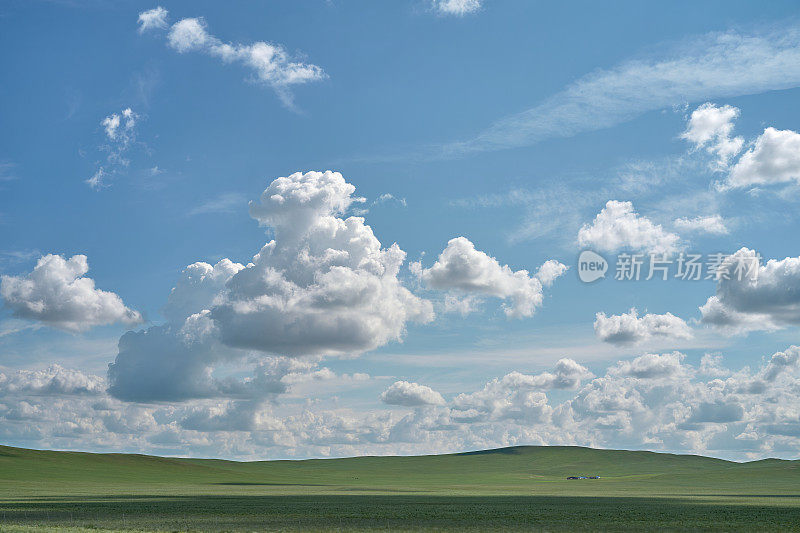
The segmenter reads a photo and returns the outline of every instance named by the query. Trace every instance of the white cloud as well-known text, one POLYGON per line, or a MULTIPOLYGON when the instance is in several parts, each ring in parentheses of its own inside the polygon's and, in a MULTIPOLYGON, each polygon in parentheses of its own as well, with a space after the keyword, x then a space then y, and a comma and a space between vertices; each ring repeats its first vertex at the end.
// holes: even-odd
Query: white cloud
POLYGON ((636 358, 631 361, 620 361, 616 366, 609 370, 609 374, 616 375, 627 376, 640 379, 657 379, 673 377, 685 371, 682 362, 686 355, 679 352, 662 354, 645 354, 636 358))
MULTIPOLYGON (((753 371, 748 366, 723 379, 701 374, 679 353, 649 354, 611 365, 603 376, 595 377, 575 361, 562 360, 550 371, 534 375, 513 372, 489 382, 478 391, 462 393, 443 405, 434 393, 422 410, 373 409, 353 410, 340 407, 334 397, 320 395, 314 388, 297 404, 277 404, 268 395, 256 396, 241 392, 251 382, 262 379, 260 387, 278 395, 296 383, 336 381, 326 369, 296 358, 275 358, 265 362, 251 380, 236 386, 238 397, 189 400, 183 404, 128 404, 103 395, 98 377, 65 379, 66 385, 50 386, 51 376, 62 371, 20 371, 17 379, 4 370, 5 384, 15 380, 24 386, 5 387, 0 383, 0 435, 5 442, 28 447, 183 454, 244 459, 366 455, 439 453, 529 444, 586 446, 705 454, 733 458, 794 457, 800 449, 798 372, 800 368, 800 348, 792 346, 765 358, 753 371), (550 393, 553 387, 576 390, 550 393)), ((704 364, 720 368, 723 362, 716 358, 704 364)), ((351 387, 353 380, 340 380, 343 387, 351 387)))
POLYGON ((167 20, 168 12, 165 8, 158 6, 155 8, 140 12, 138 16, 138 22, 139 26, 138 31, 140 34, 151 29, 165 29, 167 26, 167 20))
POLYGON ((473 243, 464 237, 458 237, 451 240, 431 268, 425 269, 418 263, 412 264, 412 269, 428 288, 444 290, 455 290, 464 293, 491 296, 511 300, 511 305, 503 305, 506 315, 513 318, 530 317, 543 301, 543 285, 549 285, 566 270, 566 266, 552 260, 545 263, 534 277, 525 270, 514 271, 507 265, 500 265, 496 259, 481 251, 476 250, 473 243))
POLYGON ((440 394, 429 387, 415 383, 411 383, 406 381, 397 381, 381 394, 381 400, 385 403, 392 405, 399 405, 409 407, 416 407, 426 405, 441 405, 445 404, 444 398, 440 394))
POLYGON ((202 49, 212 37, 207 33, 205 20, 197 18, 185 18, 173 24, 169 32, 168 39, 169 45, 174 49, 180 53, 202 49))
POLYGON ((555 260, 551 259, 542 264, 537 271, 536 276, 545 288, 552 285, 557 278, 564 274, 569 267, 555 260))
POLYGON ((353 197, 354 188, 337 172, 308 172, 277 179, 262 193, 260 203, 250 203, 250 214, 262 224, 270 226, 275 233, 275 240, 266 244, 247 267, 235 275, 228 284, 229 293, 225 301, 213 308, 210 316, 220 328, 222 341, 228 345, 287 355, 355 355, 400 338, 408 321, 428 322, 433 317, 431 303, 416 297, 401 284, 397 276, 406 254, 395 243, 385 250, 361 217, 341 218, 337 216, 360 198, 353 197))
POLYGON ((84 181, 94 189, 102 188, 105 184, 109 174, 104 167, 100 166, 91 177, 84 181))
POLYGON ((258 41, 250 44, 226 43, 209 33, 205 21, 201 18, 184 18, 172 25, 168 34, 168 45, 179 53, 201 52, 219 59, 225 63, 239 63, 253 71, 256 80, 272 88, 281 99, 283 103, 289 107, 293 106, 293 97, 289 87, 293 85, 322 80, 327 77, 323 69, 315 65, 294 60, 281 45, 258 41))
POLYGON ((725 276, 721 275, 717 283, 716 293, 700 308, 703 323, 736 332, 742 332, 756 330, 770 330, 791 325, 800 325, 800 257, 788 257, 782 260, 769 259, 764 265, 760 265, 760 256, 753 250, 742 248, 722 262, 720 270, 725 276))
POLYGON ((717 106, 711 103, 705 103, 692 112, 686 130, 681 137, 692 143, 696 149, 703 149, 717 157, 715 164, 716 168, 721 169, 727 168, 731 158, 741 151, 744 141, 742 137, 732 138, 733 122, 739 115, 739 109, 728 105, 722 106, 717 106))
POLYGON ((201 313, 219 302, 226 285, 236 273, 242 270, 244 266, 225 258, 213 265, 203 262, 197 262, 187 266, 183 271, 175 286, 171 291, 163 311, 164 315, 170 323, 179 325, 183 324, 187 317, 201 313))
POLYGON ((444 15, 448 15, 463 16, 467 14, 475 13, 481 9, 481 0, 432 0, 432 5, 437 12, 444 15))
POLYGON ((800 183, 800 134, 790 130, 778 130, 768 126, 732 168, 724 186, 734 188, 749 187, 790 182, 800 183))
POLYGON ((106 138, 106 142, 99 147, 100 151, 106 153, 105 163, 99 166, 93 175, 84 181, 95 190, 105 187, 109 178, 123 169, 129 166, 130 162, 127 158, 127 154, 132 145, 136 142, 136 127, 139 116, 129 107, 124 109, 119 113, 113 113, 105 117, 101 122, 106 138))
POLYGON ((685 231, 704 233, 715 235, 725 235, 729 234, 729 230, 724 219, 719 214, 707 216, 697 216, 693 218, 681 218, 675 219, 674 224, 677 229, 685 231))
MULTIPOLYGON (((246 266, 224 259, 213 266, 199 261, 187 267, 173 290, 163 311, 168 323, 143 332, 126 334, 120 341, 120 352, 109 372, 113 395, 127 399, 180 399, 215 396, 226 392, 233 393, 239 385, 220 382, 211 371, 222 363, 241 359, 248 349, 279 356, 353 356, 401 338, 409 321, 426 322, 433 319, 432 303, 414 296, 397 277, 406 254, 395 244, 385 250, 363 218, 341 216, 359 198, 352 195, 356 189, 337 172, 302 172, 274 180, 261 196, 260 202, 250 202, 250 215, 273 231, 275 239, 265 244, 246 266), (141 377, 159 367, 158 377, 142 384, 141 377)), ((256 378, 249 387, 258 387, 256 378)))
POLYGON ((100 376, 86 374, 78 370, 64 368, 56 364, 54 364, 43 370, 18 370, 10 372, 0 372, 0 397, 12 394, 60 396, 61 395, 101 394, 105 392, 105 380, 100 376))
POLYGON ((707 353, 702 356, 699 371, 700 375, 715 377, 724 377, 730 375, 731 371, 723 367, 723 356, 720 354, 711 354, 707 353))
POLYGON ((444 313, 457 313, 464 316, 478 311, 483 301, 482 299, 474 295, 458 295, 451 293, 445 294, 444 305, 444 313))
POLYGON ((645 251, 655 254, 669 254, 674 252, 678 249, 679 241, 678 235, 665 231, 661 225, 655 224, 647 218, 636 213, 632 202, 609 200, 591 224, 584 224, 578 232, 578 243, 580 247, 602 252, 615 252, 621 250, 645 251))
POLYGON ((119 141, 126 144, 130 142, 132 132, 136 124, 137 115, 133 112, 131 108, 125 108, 120 114, 114 113, 104 118, 101 124, 104 128, 108 139, 112 141, 119 141))
POLYGON ((751 331, 765 330, 769 331, 773 330, 780 329, 779 325, 775 323, 769 315, 764 313, 745 313, 736 311, 736 309, 726 305, 721 301, 719 296, 712 296, 699 308, 702 316, 701 320, 703 323, 734 334, 739 334, 751 331))
POLYGON ((565 358, 557 362, 553 372, 546 372, 536 375, 529 375, 514 371, 500 378, 489 381, 482 390, 472 393, 458 395, 452 402, 451 418, 465 422, 476 422, 480 420, 525 419, 536 421, 543 421, 553 412, 543 391, 554 389, 572 389, 578 386, 582 380, 591 378, 592 374, 584 367, 573 360, 565 358))
POLYGON ((769 359, 767 364, 761 373, 761 377, 769 382, 773 382, 780 376, 794 371, 800 368, 800 347, 796 346, 791 346, 784 351, 774 353, 769 359))
POLYGON ((392 202, 397 204, 403 207, 407 207, 407 202, 405 198, 398 198, 390 193, 384 193, 379 196, 373 201, 372 205, 378 205, 392 202))
POLYGON ((58 255, 49 254, 40 258, 32 272, 23 276, 14 276, 2 275, 0 283, 0 292, 7 306, 16 317, 32 320, 36 320, 53 327, 71 331, 83 331, 95 326, 119 322, 130 325, 141 322, 142 318, 139 313, 126 307, 119 296, 114 293, 96 289, 94 280, 84 276, 89 270, 87 259, 85 255, 76 255, 68 259, 58 255))
POLYGON ((782 27, 765 33, 744 34, 734 31, 707 34, 665 50, 656 57, 627 61, 609 69, 596 71, 581 78, 560 92, 528 110, 499 120, 473 138, 462 142, 454 142, 440 147, 439 154, 452 155, 530 145, 548 138, 573 136, 582 132, 603 129, 631 120, 646 112, 684 103, 731 97, 796 87, 800 82, 800 27, 782 27))
POLYGON ((602 312, 597 312, 594 324, 594 330, 597 337, 603 341, 615 344, 633 344, 657 338, 674 339, 686 339, 692 337, 692 331, 684 320, 670 313, 662 314, 646 314, 639 318, 635 308, 628 313, 607 316, 602 312))

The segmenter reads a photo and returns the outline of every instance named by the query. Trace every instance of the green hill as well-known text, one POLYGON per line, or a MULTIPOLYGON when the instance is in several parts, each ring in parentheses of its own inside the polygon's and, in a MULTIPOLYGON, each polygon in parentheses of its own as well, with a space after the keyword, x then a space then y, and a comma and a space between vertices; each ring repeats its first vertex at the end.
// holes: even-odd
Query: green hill
POLYGON ((338 529, 336 520, 348 528, 370 529, 432 527, 445 530, 525 529, 532 524, 548 529, 638 529, 654 524, 667 529, 695 529, 698 524, 725 529, 800 529, 800 461, 768 460, 740 463, 699 456, 568 447, 518 447, 458 454, 409 457, 367 457, 289 461, 240 462, 208 459, 167 458, 141 455, 40 451, 0 446, 0 525, 21 524, 50 527, 99 526, 126 529, 260 529, 266 524, 282 529, 338 529), (567 480, 567 476, 596 476, 601 479, 567 480))
POLYGON ((178 486, 183 491, 210 493, 330 493, 351 492, 355 489, 377 493, 410 492, 458 494, 666 494, 738 493, 745 485, 752 494, 793 494, 800 491, 800 461, 770 460, 740 463, 699 456, 633 451, 606 450, 577 447, 518 447, 458 454, 427 456, 394 456, 288 461, 239 462, 209 459, 186 459, 127 454, 100 454, 30 450, 0 446, 0 493, 60 493, 66 484, 72 493, 95 493, 99 487, 107 494, 130 494, 172 491, 178 486), (599 475, 600 480, 565 480, 569 476, 586 476, 599 475))

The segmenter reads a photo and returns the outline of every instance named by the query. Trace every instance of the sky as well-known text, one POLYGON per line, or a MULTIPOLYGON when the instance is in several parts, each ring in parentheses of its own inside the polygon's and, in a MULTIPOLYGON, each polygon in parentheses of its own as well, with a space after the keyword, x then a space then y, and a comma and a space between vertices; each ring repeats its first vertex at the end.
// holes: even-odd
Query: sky
POLYGON ((558 3, 475 0, 253 2, 11 1, 0 6, 0 381, 0 443, 21 447, 229 458, 241 460, 455 452, 518 445, 570 445, 704 454, 738 461, 800 454, 800 106, 800 17, 795 2, 558 3))

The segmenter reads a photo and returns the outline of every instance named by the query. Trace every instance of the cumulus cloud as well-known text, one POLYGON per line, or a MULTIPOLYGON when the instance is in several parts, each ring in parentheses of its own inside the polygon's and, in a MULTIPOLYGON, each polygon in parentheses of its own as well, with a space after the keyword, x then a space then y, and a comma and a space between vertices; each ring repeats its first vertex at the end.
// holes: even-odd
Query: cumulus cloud
MULTIPOLYGON (((223 362, 241 359, 248 349, 264 354, 294 357, 356 355, 401 338, 408 322, 427 322, 433 319, 432 303, 414 296, 397 278, 406 254, 396 244, 384 249, 362 217, 344 217, 343 212, 362 199, 353 195, 356 189, 337 172, 304 172, 276 179, 250 207, 251 216, 271 231, 275 238, 263 246, 246 266, 224 259, 213 266, 200 261, 185 268, 162 312, 169 322, 142 332, 130 332, 120 340, 119 354, 109 370, 110 390, 116 397, 141 401, 208 397, 235 393, 235 384, 221 382, 212 375, 213 368, 223 362), (142 377, 158 368, 158 376, 142 384, 142 377)), ((259 378, 247 383, 249 389, 258 389, 259 378)))
POLYGON ((726 168, 733 157, 741 151, 744 141, 742 137, 731 137, 734 126, 733 122, 739 115, 739 109, 728 105, 720 106, 710 103, 705 103, 693 111, 688 121, 687 128, 681 137, 693 144, 695 149, 705 149, 708 153, 716 156, 715 166, 719 169, 726 168))
POLYGON ((568 268, 564 264, 551 260, 542 265, 536 275, 531 276, 526 270, 513 271, 508 265, 501 265, 496 259, 481 251, 475 249, 474 244, 464 237, 458 237, 450 240, 432 267, 424 269, 419 262, 412 264, 412 270, 428 288, 458 291, 462 293, 497 297, 511 301, 510 305, 504 303, 504 309, 507 316, 515 318, 530 317, 543 302, 543 287, 548 286, 568 268))
POLYGON ((22 276, 3 275, 0 279, 0 295, 15 317, 38 321, 55 328, 71 331, 84 331, 94 326, 118 322, 132 326, 142 321, 141 315, 125 306, 122 300, 117 294, 95 288, 94 280, 84 276, 89 270, 88 262, 85 255, 75 255, 68 259, 58 255, 49 254, 40 258, 32 272, 22 276))
POLYGON ((443 308, 445 313, 457 313, 464 316, 478 311, 483 301, 482 299, 474 295, 458 295, 450 293, 445 295, 443 308))
POLYGON ((221 297, 227 283, 234 275, 245 267, 224 257, 214 265, 204 262, 197 262, 187 266, 182 272, 175 286, 169 294, 167 303, 161 311, 171 324, 182 324, 187 317, 201 313, 214 305, 217 298, 221 297))
POLYGON ((630 361, 621 361, 613 368, 608 372, 613 375, 627 376, 642 379, 656 379, 673 377, 684 371, 682 362, 686 355, 679 352, 662 354, 645 354, 630 361))
POLYGON ((731 371, 723 367, 723 363, 722 362, 723 358, 721 354, 711 354, 707 353, 702 356, 699 371, 700 375, 715 377, 722 377, 730 375, 731 371))
POLYGON ((590 248, 596 251, 612 253, 621 250, 640 250, 655 254, 667 254, 675 252, 678 248, 679 242, 679 236, 663 229, 661 225, 655 224, 647 218, 636 213, 631 202, 610 200, 595 218, 591 224, 584 224, 578 234, 578 245, 583 248, 590 248))
POLYGON ((774 382, 780 376, 794 371, 800 368, 800 347, 796 346, 791 346, 784 351, 774 353, 769 359, 761 374, 762 378, 769 382, 774 382))
POLYGON ((272 88, 286 106, 293 107, 293 100, 290 86, 321 80, 327 77, 323 69, 315 65, 293 59, 282 45, 260 41, 249 44, 227 43, 222 41, 208 32, 205 20, 201 18, 184 18, 172 25, 167 36, 169 46, 179 53, 200 52, 219 59, 224 63, 239 63, 252 71, 255 76, 255 80, 272 88))
POLYGON ((474 13, 481 9, 481 0, 432 0, 433 7, 439 14, 446 15, 463 16, 467 14, 474 13))
POLYGON ((693 218, 684 217, 675 219, 674 224, 677 229, 684 231, 713 234, 711 235, 725 235, 729 234, 729 230, 724 219, 718 214, 707 216, 697 216, 693 218))
POLYGON ((158 6, 155 8, 140 12, 138 16, 138 22, 139 26, 138 31, 140 34, 152 29, 165 29, 167 26, 167 20, 168 12, 165 8, 158 6))
POLYGON ((199 340, 181 335, 170 326, 155 326, 142 331, 128 331, 119 341, 118 355, 108 368, 109 393, 117 398, 128 401, 182 401, 187 399, 212 397, 220 394, 219 386, 212 376, 213 364, 227 358, 233 359, 234 355, 203 339, 199 340))
POLYGON ((614 344, 633 344, 657 338, 672 339, 687 339, 692 337, 691 329, 684 320, 670 313, 662 314, 649 314, 639 317, 636 309, 632 308, 629 313, 607 316, 602 312, 597 312, 594 324, 594 330, 597 337, 603 341, 614 344))
POLYGON ((782 260, 771 259, 762 265, 759 255, 752 249, 742 248, 724 260, 719 267, 719 277, 715 295, 710 297, 700 309, 703 323, 736 332, 742 332, 754 330, 770 330, 792 325, 800 325, 800 257, 788 257, 782 260))
POLYGON ((361 198, 353 197, 354 188, 337 172, 308 172, 277 179, 263 192, 259 203, 251 202, 250 215, 274 230, 275 239, 264 246, 249 265, 230 280, 226 300, 213 308, 210 315, 220 329, 223 342, 228 345, 287 355, 355 355, 400 338, 408 321, 427 322, 433 318, 431 303, 418 298, 402 285, 397 275, 406 255, 396 244, 384 249, 362 217, 339 218, 339 214, 361 198))
MULTIPOLYGON (((230 398, 197 399, 181 404, 129 404, 102 395, 99 378, 63 379, 68 385, 51 386, 51 376, 61 372, 46 370, 36 379, 23 370, 18 378, 4 370, 0 385, 0 436, 17 446, 131 450, 146 453, 170 451, 244 459, 263 457, 292 457, 438 453, 528 444, 585 446, 698 453, 735 458, 780 456, 794 457, 800 449, 798 426, 800 348, 793 346, 765 358, 755 369, 745 367, 723 379, 707 374, 708 367, 723 368, 719 356, 700 362, 699 372, 681 353, 649 354, 612 364, 602 376, 595 377, 575 361, 564 359, 549 371, 533 375, 514 372, 490 381, 479 390, 456 395, 451 402, 434 402, 413 410, 345 409, 334 398, 317 391, 295 404, 276 403, 266 394, 258 396, 240 393, 230 398), (1 384, 16 381, 25 385, 10 387, 1 384)), ((250 380, 264 379, 260 386, 277 394, 299 382, 336 381, 331 372, 307 360, 284 357, 265 360, 250 380)), ((239 391, 247 384, 219 379, 220 385, 239 391)), ((414 390, 413 385, 392 388, 414 390)), ((349 388, 351 380, 338 381, 349 388)))
POLYGON ((768 126, 732 168, 724 186, 732 188, 739 188, 793 182, 800 183, 800 134, 790 130, 779 130, 768 126))
POLYGON ((740 421, 744 415, 744 410, 741 404, 734 402, 715 401, 717 402, 702 402, 693 407, 691 415, 687 422, 726 423, 740 421))
POLYGON ((19 370, 8 372, 0 372, 0 396, 17 394, 18 395, 48 395, 52 396, 67 395, 93 395, 105 393, 105 380, 100 376, 93 375, 72 369, 68 369, 56 364, 54 364, 43 370, 19 370))
POLYGON ((392 405, 399 405, 409 407, 416 407, 426 405, 443 405, 445 402, 441 394, 426 386, 406 381, 397 381, 381 394, 381 399, 384 403, 392 405))
POLYGON ((472 423, 484 420, 523 419, 533 421, 544 421, 553 412, 546 395, 543 391, 554 389, 571 389, 577 387, 582 380, 594 377, 587 369, 573 360, 565 358, 557 362, 553 371, 534 375, 529 375, 514 371, 500 378, 496 378, 488 382, 482 390, 472 393, 464 393, 454 397, 450 417, 455 421, 472 423))
POLYGON ((564 274, 569 267, 555 260, 551 259, 542 264, 537 271, 536 277, 541 282, 543 286, 548 287, 552 285, 557 278, 564 274))

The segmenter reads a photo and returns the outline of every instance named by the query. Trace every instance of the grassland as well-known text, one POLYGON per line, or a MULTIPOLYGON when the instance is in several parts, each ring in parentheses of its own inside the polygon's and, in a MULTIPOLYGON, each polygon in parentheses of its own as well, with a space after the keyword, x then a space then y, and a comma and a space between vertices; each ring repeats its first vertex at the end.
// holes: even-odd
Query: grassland
POLYGON ((97 528, 116 530, 316 530, 449 530, 472 531, 501 530, 699 530, 754 531, 800 530, 800 461, 770 460, 736 463, 706 457, 566 447, 521 447, 466 454, 413 457, 370 457, 298 461, 237 462, 201 459, 179 459, 134 455, 36 451, 0 446, 0 529, 9 531, 74 530, 97 528), (570 475, 600 475, 599 480, 565 480, 570 475))

